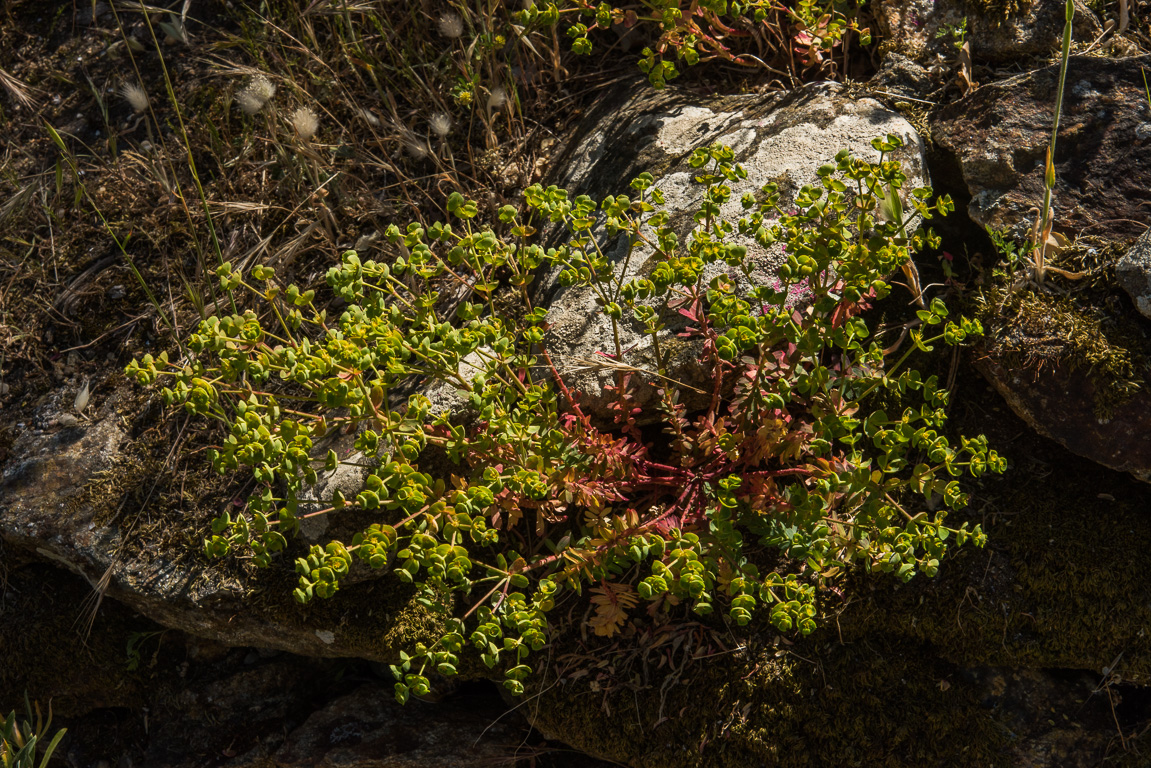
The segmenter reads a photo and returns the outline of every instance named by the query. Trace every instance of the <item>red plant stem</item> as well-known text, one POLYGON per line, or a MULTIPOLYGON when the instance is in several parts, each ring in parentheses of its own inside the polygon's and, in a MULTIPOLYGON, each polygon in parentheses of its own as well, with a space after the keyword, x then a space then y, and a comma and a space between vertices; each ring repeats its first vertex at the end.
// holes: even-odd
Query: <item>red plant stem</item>
POLYGON ((578 415, 581 420, 587 419, 566 384, 556 368, 546 348, 541 345, 540 349, 553 375, 554 379, 564 395, 573 411, 578 415))
MULTIPOLYGON (((700 300, 698 287, 693 287, 691 292, 696 305, 701 307, 698 317, 701 333, 705 336, 707 349, 710 354, 715 370, 713 389, 711 400, 708 410, 708 415, 713 415, 718 412, 722 394, 722 386, 724 379, 724 361, 719 358, 716 342, 718 336, 707 317, 707 313, 702 311, 702 303, 700 300)), ((713 426, 711 430, 715 435, 713 426)))
MULTIPOLYGON (((497 580, 497 583, 478 601, 468 610, 462 618, 462 620, 465 620, 482 605, 486 602, 489 597, 498 589, 500 588, 501 582, 497 580)), ((507 583, 504 579, 502 583, 507 583)))

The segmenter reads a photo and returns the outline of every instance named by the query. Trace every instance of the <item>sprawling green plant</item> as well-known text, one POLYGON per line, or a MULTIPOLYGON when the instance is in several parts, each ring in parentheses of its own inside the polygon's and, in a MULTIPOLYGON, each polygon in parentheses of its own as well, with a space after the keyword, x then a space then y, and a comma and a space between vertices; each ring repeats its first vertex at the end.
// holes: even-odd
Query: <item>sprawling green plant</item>
POLYGON ((941 433, 948 396, 935 379, 901 367, 913 350, 960 343, 981 330, 974 320, 951 321, 937 298, 903 329, 910 341, 901 355, 871 339, 862 311, 891 290, 886 278, 909 264, 910 253, 935 239, 910 221, 950 210, 947 197, 930 204, 930 189, 905 190, 900 165, 886 158, 901 142, 890 136, 872 143, 881 155, 876 163, 839 153, 784 211, 775 188, 741 198, 746 217, 731 222, 720 214, 734 180, 747 176, 727 147, 700 148, 690 156, 704 195, 685 243, 671 230, 662 195, 647 173, 632 182, 633 195, 594 200, 535 185, 526 191, 523 211, 505 206, 497 229, 476 227, 477 205, 453 194, 448 207, 455 221, 388 229, 400 254, 389 264, 362 260, 351 250, 327 273, 327 285, 347 306, 331 318, 313 291, 278 284, 272 269, 256 266, 248 277, 225 265, 218 273, 224 289, 250 291, 267 310, 206 319, 187 343, 194 356, 180 362, 148 356, 128 368, 143 384, 165 377, 164 399, 227 425, 227 440, 209 454, 218 473, 250 467, 257 487, 240 513, 222 513, 204 547, 211 557, 248 552, 258 566, 270 566, 299 526, 304 489, 342 461, 333 450, 317 458, 314 440, 334 429, 357 430, 355 447, 375 463, 354 499, 336 493, 324 515, 350 506, 379 516, 349 542, 333 541, 297 559, 299 602, 331 597, 353 567, 388 568, 444 618, 445 634, 430 646, 419 645, 394 668, 398 698, 428 691, 428 670, 453 675, 463 646, 472 644, 489 667, 505 664, 506 686, 517 694, 530 670, 525 659, 546 643, 549 611, 566 596, 591 587, 595 633, 614 635, 642 597, 654 612, 682 603, 699 615, 720 608, 740 626, 762 608, 780 631, 812 632, 820 596, 849 567, 888 572, 905 581, 920 573, 933 577, 950 543, 984 542, 980 527, 948 526, 946 513, 967 503, 959 478, 1005 467, 981 436, 952 445, 941 433), (592 291, 614 329, 614 346, 603 352, 617 369, 611 429, 592 419, 550 358, 546 307, 533 305, 529 284, 548 267, 560 269, 560 282, 592 291), (689 411, 664 324, 673 318, 711 371, 711 381, 689 411), (395 388, 415 376, 460 392, 457 413, 435 412, 423 393, 396 400, 395 388), (627 323, 649 337, 656 370, 629 366, 619 338, 627 323), (783 247, 786 259, 769 285, 756 280, 749 251, 783 247), (921 403, 892 415, 868 407, 882 389, 921 403), (566 243, 548 250, 533 242, 539 226, 564 227, 566 243), (452 315, 443 311, 445 290, 471 292, 452 315), (433 452, 457 467, 446 477, 427 472, 433 452), (627 263, 641 263, 640 250, 654 267, 628 278, 627 263), (655 384, 656 402, 640 401, 638 384, 655 384), (627 251, 613 260, 600 247, 610 239, 627 251), (653 440, 653 417, 669 439, 653 440), (737 293, 733 274, 754 286, 737 293))

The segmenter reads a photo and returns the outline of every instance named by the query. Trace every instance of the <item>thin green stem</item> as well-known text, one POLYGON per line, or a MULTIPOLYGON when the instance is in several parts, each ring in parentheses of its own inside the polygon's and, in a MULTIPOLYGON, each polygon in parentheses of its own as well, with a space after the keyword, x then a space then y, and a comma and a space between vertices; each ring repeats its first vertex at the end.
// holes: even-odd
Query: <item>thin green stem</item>
POLYGON ((1055 182, 1054 162, 1057 137, 1063 101, 1066 75, 1068 68, 1074 13, 1073 0, 1066 0, 1065 11, 1065 25, 1063 34, 1061 64, 1055 104, 1053 126, 1045 165, 1044 194, 1037 231, 1037 242, 1033 244, 1033 258, 1034 276, 1041 285, 1045 275, 1045 255, 1046 243, 1052 223, 1051 201, 1055 182))

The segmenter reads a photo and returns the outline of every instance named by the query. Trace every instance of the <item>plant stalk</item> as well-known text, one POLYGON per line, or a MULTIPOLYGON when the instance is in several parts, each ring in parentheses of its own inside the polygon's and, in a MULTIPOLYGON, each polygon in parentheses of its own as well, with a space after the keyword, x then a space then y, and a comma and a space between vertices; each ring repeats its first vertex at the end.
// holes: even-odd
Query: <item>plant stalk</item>
POLYGON ((1068 66, 1074 14, 1073 0, 1066 0, 1065 9, 1065 24, 1062 43, 1061 66, 1055 104, 1053 127, 1046 159, 1044 186, 1044 198, 1036 231, 1033 256, 1034 275, 1037 282, 1042 285, 1045 275, 1045 255, 1048 239, 1053 223, 1051 204, 1052 195, 1055 182, 1054 157, 1063 101, 1065 82, 1068 66))

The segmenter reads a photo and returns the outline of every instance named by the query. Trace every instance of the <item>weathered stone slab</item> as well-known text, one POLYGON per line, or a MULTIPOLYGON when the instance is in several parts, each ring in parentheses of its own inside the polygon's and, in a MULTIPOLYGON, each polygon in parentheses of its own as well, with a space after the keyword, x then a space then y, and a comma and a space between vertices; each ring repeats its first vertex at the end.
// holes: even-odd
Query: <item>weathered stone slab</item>
POLYGON ((120 385, 102 383, 90 417, 78 418, 70 411, 77 387, 66 387, 44 396, 27 423, 21 423, 7 463, 0 467, 0 539, 6 548, 61 565, 84 578, 99 592, 121 602, 159 624, 230 645, 259 646, 319 657, 347 656, 387 662, 429 628, 427 615, 411 601, 411 593, 381 572, 362 570, 374 578, 358 584, 350 580, 341 600, 320 601, 302 608, 291 598, 293 559, 306 551, 306 543, 298 541, 280 556, 283 565, 262 570, 247 568, 233 558, 213 562, 204 556, 200 544, 208 531, 206 519, 190 526, 180 511, 140 508, 162 477, 168 445, 157 446, 159 460, 142 450, 137 432, 161 417, 161 408, 137 410, 142 394, 116 373, 120 385), (163 527, 187 529, 185 536, 165 536, 163 527), (160 525, 139 523, 140 515, 161 517, 160 525))
MULTIPOLYGON (((1112 240, 1134 239, 1147 228, 1147 207, 1151 202, 1151 117, 1141 71, 1151 65, 1151 56, 1117 60, 1073 55, 1070 60, 1055 161, 1055 230, 1067 234, 1090 234, 1112 240)), ((1007 230, 1020 242, 1027 236, 1043 197, 1044 164, 1052 127, 1059 66, 1051 66, 976 89, 973 93, 932 113, 930 123, 933 139, 957 160, 970 195, 969 215, 978 225, 1007 230)))
POLYGON ((1000 361, 984 359, 977 365, 1015 413, 1039 433, 1058 442, 1073 452, 1109 468, 1130 473, 1143 481, 1151 481, 1151 441, 1147 437, 1151 432, 1151 397, 1143 390, 1118 406, 1110 417, 1102 418, 1096 412, 1097 387, 1086 371, 1050 370, 1041 373, 1006 366, 1000 361))
POLYGON ((287 768, 321 766, 332 768, 454 768, 460 766, 507 763, 514 754, 514 746, 524 739, 517 718, 500 719, 501 710, 491 710, 491 698, 461 698, 432 706, 417 700, 404 707, 396 702, 389 684, 368 683, 316 710, 301 725, 290 732, 281 746, 269 755, 256 750, 229 763, 230 768, 287 768))
MULTIPOLYGON (((730 185, 732 193, 721 214, 734 223, 744 214, 739 200, 746 193, 755 193, 768 182, 778 184, 784 206, 803 185, 818 183, 817 170, 845 148, 857 157, 878 158, 870 143, 875 138, 894 133, 906 144, 893 157, 902 161, 908 176, 907 189, 927 184, 922 140, 908 121, 870 98, 854 99, 838 85, 817 83, 791 93, 704 98, 684 92, 640 93, 599 111, 583 125, 558 166, 562 169, 554 182, 574 194, 587 194, 597 201, 609 195, 630 193, 629 182, 644 171, 652 174, 664 195, 672 226, 683 248, 696 224, 692 218, 706 188, 692 180, 700 173, 687 163, 692 150, 718 143, 731 146, 749 176, 730 185)), ((546 343, 553 360, 571 388, 582 393, 582 405, 586 411, 603 417, 612 399, 603 389, 615 382, 616 370, 604 360, 616 352, 611 321, 602 311, 591 288, 558 286, 558 271, 544 277, 535 288, 537 302, 548 306, 550 328, 546 343)), ((699 348, 673 336, 687 324, 674 312, 664 313, 665 330, 660 345, 669 359, 668 376, 690 388, 710 392, 709 366, 699 361, 699 348)), ((646 372, 657 369, 650 338, 642 333, 643 327, 626 313, 620 323, 620 347, 625 353, 621 362, 646 372)), ((656 263, 651 249, 639 246, 625 265, 626 243, 604 239, 599 244, 628 280, 647 275, 656 263)), ((729 241, 747 247, 753 279, 760 284, 770 281, 784 258, 782 247, 765 250, 749 238, 733 235, 729 241)), ((636 395, 641 405, 655 396, 652 376, 636 395)), ((728 268, 714 263, 705 274, 704 282, 728 268)), ((731 275, 738 288, 749 286, 741 275, 731 275)))
POLYGON ((1116 276, 1120 284, 1129 295, 1140 313, 1145 316, 1151 318, 1151 228, 1130 247, 1116 265, 1116 276))

